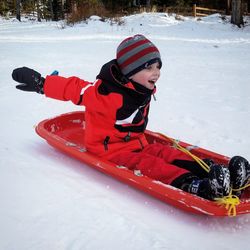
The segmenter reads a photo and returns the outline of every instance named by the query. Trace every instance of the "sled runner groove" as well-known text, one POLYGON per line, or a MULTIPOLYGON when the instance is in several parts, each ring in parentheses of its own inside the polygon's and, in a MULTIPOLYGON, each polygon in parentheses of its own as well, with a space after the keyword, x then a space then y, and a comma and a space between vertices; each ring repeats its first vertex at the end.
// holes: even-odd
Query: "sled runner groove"
MULTIPOLYGON (((86 151, 84 144, 85 122, 85 113, 80 111, 78 112, 67 113, 56 117, 42 121, 36 126, 36 132, 52 146, 73 157, 98 170, 132 186, 157 198, 167 203, 189 212, 214 216, 228 216, 228 212, 226 208, 217 204, 216 202, 206 200, 197 196, 185 192, 181 190, 152 179, 148 177, 137 174, 130 170, 122 166, 118 166, 111 162, 102 159, 86 151)), ((181 146, 191 148, 192 153, 201 158, 211 158, 218 163, 227 163, 229 159, 228 157, 197 147, 193 147, 189 144, 183 142, 179 142, 181 146)), ((237 207, 237 215, 242 214, 250 213, 250 193, 248 188, 237 207)), ((157 142, 172 146, 172 141, 158 134, 151 131, 146 131, 146 136, 149 143, 153 143, 157 142)))

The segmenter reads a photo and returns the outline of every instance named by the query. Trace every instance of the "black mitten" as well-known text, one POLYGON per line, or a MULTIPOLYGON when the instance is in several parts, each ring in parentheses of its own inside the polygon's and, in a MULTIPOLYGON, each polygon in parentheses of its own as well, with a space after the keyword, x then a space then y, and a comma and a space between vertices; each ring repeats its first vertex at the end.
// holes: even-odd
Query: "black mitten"
POLYGON ((21 67, 23 68, 17 68, 13 70, 12 75, 13 80, 23 84, 20 84, 15 87, 20 90, 25 91, 36 92, 40 94, 44 94, 43 87, 45 79, 42 77, 40 73, 32 69, 25 67, 21 67))

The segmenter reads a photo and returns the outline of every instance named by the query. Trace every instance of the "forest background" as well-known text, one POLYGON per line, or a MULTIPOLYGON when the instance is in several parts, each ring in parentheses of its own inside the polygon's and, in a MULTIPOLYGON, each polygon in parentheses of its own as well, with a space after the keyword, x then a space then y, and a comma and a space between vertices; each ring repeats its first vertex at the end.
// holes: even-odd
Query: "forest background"
MULTIPOLYGON (((0 0, 0 15, 8 18, 8 17, 16 15, 17 19, 21 22, 21 16, 25 14, 25 18, 33 18, 39 21, 44 20, 51 20, 53 21, 66 20, 68 24, 72 24, 86 20, 92 15, 96 15, 102 17, 104 21, 108 18, 115 18, 119 19, 120 16, 128 15, 143 12, 157 12, 174 13, 184 15, 192 15, 193 13, 194 3, 195 5, 216 10, 222 14, 228 15, 232 14, 231 22, 238 25, 238 26, 244 24, 243 15, 249 15, 248 11, 250 8, 250 0, 180 0, 0 0)), ((205 14, 212 14, 207 12, 205 10, 205 14)))

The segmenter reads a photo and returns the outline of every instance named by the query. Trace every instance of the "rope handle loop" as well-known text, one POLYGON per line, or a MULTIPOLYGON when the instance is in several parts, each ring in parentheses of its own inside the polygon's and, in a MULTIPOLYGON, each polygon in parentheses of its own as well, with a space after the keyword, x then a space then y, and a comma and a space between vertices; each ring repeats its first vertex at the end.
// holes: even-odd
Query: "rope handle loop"
POLYGON ((231 217, 235 217, 237 215, 236 206, 240 204, 240 200, 238 196, 232 194, 232 190, 231 188, 229 195, 221 198, 216 198, 215 201, 218 205, 225 206, 228 212, 228 216, 231 217))

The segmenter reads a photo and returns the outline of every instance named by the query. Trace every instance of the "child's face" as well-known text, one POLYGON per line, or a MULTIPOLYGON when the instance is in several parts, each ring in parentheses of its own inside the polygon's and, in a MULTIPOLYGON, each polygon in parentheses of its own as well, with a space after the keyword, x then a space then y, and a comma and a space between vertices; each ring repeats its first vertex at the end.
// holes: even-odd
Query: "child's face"
POLYGON ((154 89, 155 84, 159 78, 160 76, 160 66, 158 62, 155 63, 150 65, 144 69, 133 75, 129 78, 136 82, 151 90, 154 89))

